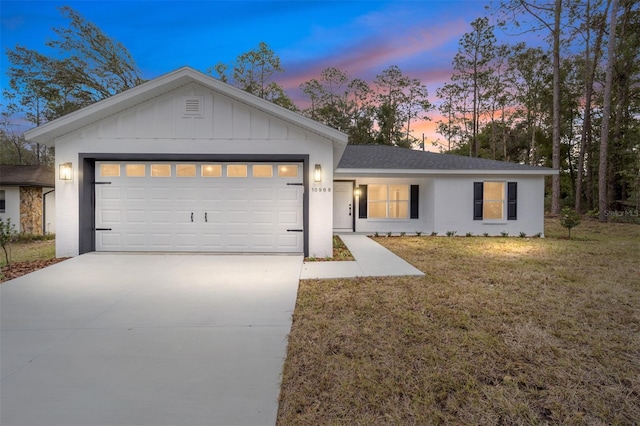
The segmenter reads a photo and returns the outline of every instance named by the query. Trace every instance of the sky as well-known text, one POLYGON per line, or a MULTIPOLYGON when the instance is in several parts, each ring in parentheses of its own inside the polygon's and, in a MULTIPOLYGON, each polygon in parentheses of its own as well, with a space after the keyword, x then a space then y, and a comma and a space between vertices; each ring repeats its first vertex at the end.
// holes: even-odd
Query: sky
MULTIPOLYGON (((347 72, 350 78, 361 78, 369 82, 391 65, 398 65, 405 75, 418 79, 429 88, 429 101, 436 103, 436 89, 449 80, 452 73, 451 63, 463 34, 471 30, 470 23, 476 18, 486 16, 487 0, 335 1, 331 0, 315 1, 302 0, 294 1, 221 1, 211 0, 189 1, 54 1, 10 1, 0 0, 0 11, 2 56, 0 81, 3 90, 7 83, 6 72, 7 68, 6 49, 19 45, 47 53, 45 42, 54 36, 52 27, 66 27, 69 23, 58 11, 58 7, 68 5, 128 49, 146 79, 151 79, 186 65, 204 72, 218 62, 230 63, 239 55, 257 47, 260 42, 265 42, 280 58, 284 72, 277 79, 298 106, 304 106, 304 98, 298 88, 301 83, 317 77, 323 69, 331 66, 347 72)), ((434 131, 437 112, 432 112, 432 122, 420 123, 415 134, 426 133, 427 140, 443 139, 434 131)), ((497 39, 505 36, 496 28, 497 39)))

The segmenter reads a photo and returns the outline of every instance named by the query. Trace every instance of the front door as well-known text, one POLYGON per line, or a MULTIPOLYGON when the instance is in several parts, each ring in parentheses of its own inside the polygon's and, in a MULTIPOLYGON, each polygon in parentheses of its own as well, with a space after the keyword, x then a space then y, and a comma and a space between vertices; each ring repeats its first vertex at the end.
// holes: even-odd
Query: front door
POLYGON ((353 231, 354 213, 353 181, 334 181, 333 196, 333 229, 337 231, 353 231))

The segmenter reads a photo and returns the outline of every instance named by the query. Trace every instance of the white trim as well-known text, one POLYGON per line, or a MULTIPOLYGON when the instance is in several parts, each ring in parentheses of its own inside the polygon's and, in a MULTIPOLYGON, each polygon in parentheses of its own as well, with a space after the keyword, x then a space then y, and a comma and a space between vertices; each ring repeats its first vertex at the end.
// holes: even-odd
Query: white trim
POLYGON ((558 170, 549 169, 537 170, 519 170, 515 169, 511 170, 502 170, 480 169, 473 170, 457 169, 450 170, 434 169, 358 169, 354 168, 348 169, 338 168, 334 173, 335 178, 356 177, 398 177, 452 175, 510 175, 514 176, 531 175, 554 175, 559 174, 558 170))

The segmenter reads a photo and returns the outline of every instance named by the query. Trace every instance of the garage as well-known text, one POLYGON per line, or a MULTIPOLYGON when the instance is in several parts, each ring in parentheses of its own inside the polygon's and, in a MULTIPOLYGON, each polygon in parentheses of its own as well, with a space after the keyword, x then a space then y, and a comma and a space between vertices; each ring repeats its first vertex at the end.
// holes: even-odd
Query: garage
POLYGON ((271 102, 253 95, 188 67, 184 67, 25 132, 29 141, 56 148, 56 255, 62 257, 94 252, 297 253, 320 258, 332 255, 332 185, 334 172, 347 144, 347 135, 271 102))
POLYGON ((300 253, 304 252, 303 164, 294 162, 275 162, 115 161, 96 161, 95 166, 95 251, 150 251, 244 253, 300 253))

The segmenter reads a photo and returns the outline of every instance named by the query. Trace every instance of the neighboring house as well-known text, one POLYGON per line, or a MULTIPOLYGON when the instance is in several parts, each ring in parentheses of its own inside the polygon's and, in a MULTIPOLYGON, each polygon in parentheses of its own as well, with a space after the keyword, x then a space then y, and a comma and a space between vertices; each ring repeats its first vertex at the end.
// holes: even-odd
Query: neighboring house
POLYGON ((453 230, 478 233, 525 232, 530 235, 543 232, 544 175, 556 173, 550 169, 375 146, 348 146, 345 134, 193 70, 185 67, 26 132, 26 139, 56 148, 57 256, 71 256, 92 251, 173 251, 299 253, 319 257, 332 256, 332 231, 427 232, 453 230), (509 220, 513 209, 518 218, 509 220))
POLYGON ((53 167, 26 165, 0 165, 0 218, 6 221, 10 219, 17 232, 38 235, 55 233, 55 201, 54 186, 55 182, 53 167))

